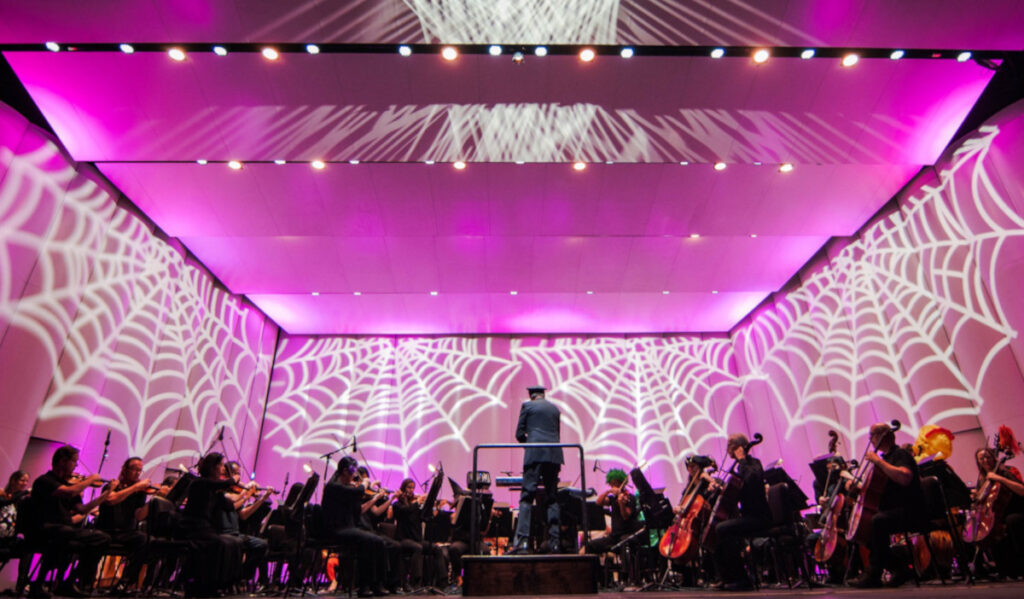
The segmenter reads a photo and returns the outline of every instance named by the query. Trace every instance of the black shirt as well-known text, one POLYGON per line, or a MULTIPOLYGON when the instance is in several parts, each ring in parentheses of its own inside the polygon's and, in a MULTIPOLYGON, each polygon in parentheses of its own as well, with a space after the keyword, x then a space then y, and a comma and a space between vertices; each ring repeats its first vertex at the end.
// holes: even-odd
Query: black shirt
MULTIPOLYGON (((891 479, 887 480, 879 505, 879 511, 885 511, 893 509, 902 509, 918 514, 925 515, 926 506, 917 463, 909 451, 895 445, 883 455, 883 459, 886 463, 899 468, 905 467, 909 469, 912 475, 912 481, 904 487, 891 479)), ((886 476, 884 474, 878 473, 876 475, 886 476)))
POLYGON ((629 518, 623 518, 616 494, 609 494, 608 498, 610 502, 611 518, 611 535, 625 535, 638 531, 641 525, 638 516, 637 503, 637 499, 635 495, 627 493, 627 507, 631 512, 629 518))
POLYGON ((398 540, 405 540, 407 539, 419 542, 423 541, 422 528, 422 506, 415 503, 405 503, 400 500, 393 503, 393 511, 396 523, 396 536, 398 540))
POLYGON ((36 479, 33 484, 31 496, 38 502, 38 524, 55 524, 72 525, 72 516, 75 512, 75 506, 81 503, 81 495, 67 496, 56 496, 55 492, 61 487, 70 484, 65 480, 60 478, 51 470, 36 479))
POLYGON ((335 481, 325 484, 322 501, 324 520, 329 530, 340 530, 359 527, 361 513, 361 505, 364 494, 364 487, 360 485, 348 485, 335 481))
POLYGON ((144 506, 147 498, 145 492, 141 491, 131 494, 118 504, 111 504, 105 503, 100 506, 96 524, 97 529, 108 531, 129 531, 137 529, 137 522, 135 516, 136 510, 144 506))
POLYGON ((742 481, 742 486, 739 497, 740 510, 742 517, 755 518, 765 520, 771 520, 771 514, 767 499, 763 474, 763 468, 761 463, 758 459, 748 455, 743 459, 737 461, 735 472, 742 481))
POLYGON ((229 507, 233 509, 230 501, 222 493, 234 485, 233 481, 227 480, 215 480, 200 478, 192 482, 188 491, 188 497, 184 512, 185 517, 210 527, 215 528, 219 525, 218 510, 225 510, 229 507))

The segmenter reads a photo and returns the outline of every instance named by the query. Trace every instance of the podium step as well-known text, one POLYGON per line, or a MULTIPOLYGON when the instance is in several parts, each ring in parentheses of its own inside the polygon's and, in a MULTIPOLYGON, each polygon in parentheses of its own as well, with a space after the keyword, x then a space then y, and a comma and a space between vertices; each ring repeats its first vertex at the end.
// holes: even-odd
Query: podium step
POLYGON ((599 561, 597 555, 551 555, 491 556, 463 556, 463 596, 520 595, 587 594, 598 593, 599 561))

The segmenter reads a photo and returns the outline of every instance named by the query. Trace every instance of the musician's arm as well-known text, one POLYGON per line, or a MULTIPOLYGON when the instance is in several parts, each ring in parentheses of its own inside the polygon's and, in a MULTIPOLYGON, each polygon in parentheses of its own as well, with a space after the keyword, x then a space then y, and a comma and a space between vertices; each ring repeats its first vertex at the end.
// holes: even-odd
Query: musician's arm
POLYGON ((515 435, 518 442, 523 443, 527 442, 528 438, 527 431, 527 421, 528 417, 527 406, 530 404, 523 404, 520 412, 515 435))
POLYGON ((994 472, 987 473, 987 478, 1004 485, 1014 493, 1019 496, 1024 496, 1024 484, 1009 477, 1000 475, 994 472))
POLYGON ((913 474, 908 466, 898 466, 890 464, 881 459, 876 462, 876 467, 881 468, 886 476, 901 486, 906 486, 910 484, 913 479, 913 474))

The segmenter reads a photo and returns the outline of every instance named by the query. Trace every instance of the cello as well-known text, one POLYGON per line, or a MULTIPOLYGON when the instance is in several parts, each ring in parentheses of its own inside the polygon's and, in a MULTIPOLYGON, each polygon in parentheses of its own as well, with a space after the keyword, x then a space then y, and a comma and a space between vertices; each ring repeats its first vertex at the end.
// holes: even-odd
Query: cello
MULTIPOLYGON (((978 490, 970 509, 967 513, 962 538, 969 543, 979 543, 990 537, 997 541, 1005 531, 1004 513, 1012 496, 1012 492, 999 482, 986 478, 978 490)), ((994 444, 1001 457, 991 471, 999 474, 1004 464, 1020 450, 1020 445, 1015 439, 1012 431, 1004 425, 999 428, 994 444)))
POLYGON ((704 477, 704 473, 716 469, 712 459, 713 464, 689 481, 679 512, 675 517, 671 526, 666 530, 659 543, 659 551, 662 556, 669 559, 681 559, 685 561, 690 561, 696 556, 698 545, 695 541, 698 531, 699 521, 708 505, 701 493, 707 482, 704 477))
MULTIPOLYGON (((865 459, 869 451, 876 449, 876 445, 869 440, 854 480, 860 486, 860 492, 855 501, 851 512, 847 531, 845 536, 848 541, 855 541, 865 546, 870 542, 871 526, 871 521, 874 515, 878 510, 888 479, 884 473, 876 470, 873 463, 865 459)), ((900 421, 895 419, 890 422, 890 428, 893 433, 897 431, 902 427, 900 421)))
MULTIPOLYGON (((742 479, 734 475, 734 471, 737 464, 735 458, 729 469, 723 476, 724 483, 720 481, 722 488, 711 511, 711 515, 701 535, 701 545, 709 548, 714 546, 717 540, 714 536, 714 531, 717 524, 738 516, 738 504, 743 485, 742 479)), ((763 436, 759 433, 755 433, 752 440, 745 447, 745 452, 749 452, 753 447, 763 442, 763 436)))
MULTIPOLYGON (((822 525, 820 536, 816 542, 813 552, 814 559, 820 563, 828 562, 832 557, 843 539, 839 524, 842 516, 848 505, 846 496, 842 493, 843 481, 836 481, 836 483, 826 495, 820 518, 822 525)), ((830 467, 824 488, 828 489, 834 475, 843 478, 853 478, 841 465, 836 467, 830 467)), ((835 457, 838 444, 838 433, 831 429, 828 433, 830 439, 827 450, 835 457)))

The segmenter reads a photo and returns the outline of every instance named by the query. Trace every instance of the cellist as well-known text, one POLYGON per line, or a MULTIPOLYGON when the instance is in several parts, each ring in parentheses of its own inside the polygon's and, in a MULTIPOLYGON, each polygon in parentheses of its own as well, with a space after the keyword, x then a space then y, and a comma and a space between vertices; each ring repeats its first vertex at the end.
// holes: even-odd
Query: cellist
MULTIPOLYGON (((881 587, 883 570, 888 569, 892 575, 889 585, 898 586, 906 581, 907 564, 898 558, 890 546, 891 535, 916 528, 926 516, 925 501, 917 464, 910 452, 895 444, 895 433, 888 423, 875 423, 869 429, 871 447, 865 452, 864 460, 873 465, 873 476, 883 475, 886 480, 876 512, 870 521, 869 567, 861 576, 850 581, 851 586, 862 588, 881 587)), ((853 479, 847 483, 848 490, 855 493, 860 490, 860 483, 853 479)))
POLYGON ((976 453, 976 463, 978 471, 978 477, 974 495, 975 502, 979 500, 977 496, 987 481, 1001 485, 1011 493, 1003 513, 997 516, 1003 519, 1002 523, 997 522, 995 528, 1004 530, 1006 535, 999 539, 995 539, 994 557, 1001 576, 1014 577, 1024 574, 1024 485, 1021 481, 1021 474, 1017 469, 1007 465, 998 465, 996 450, 988 447, 979 449, 976 453))
POLYGON ((747 454, 750 442, 744 433, 736 433, 729 436, 727 443, 727 454, 736 461, 733 471, 741 486, 738 492, 740 516, 715 524, 715 531, 717 542, 715 549, 715 563, 721 578, 721 587, 725 590, 741 590, 753 588, 752 582, 745 572, 742 556, 745 538, 769 528, 771 519, 763 475, 763 467, 759 460, 747 454))

